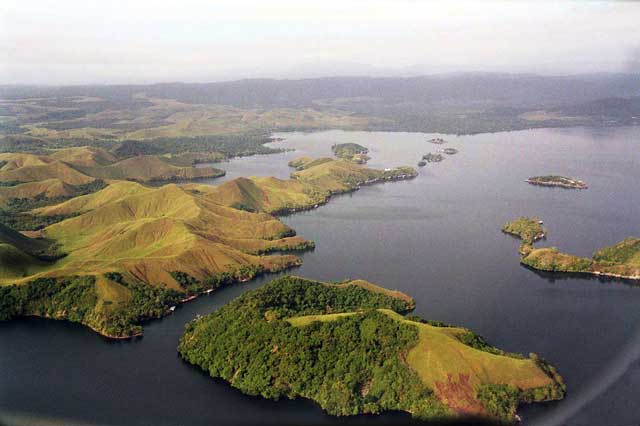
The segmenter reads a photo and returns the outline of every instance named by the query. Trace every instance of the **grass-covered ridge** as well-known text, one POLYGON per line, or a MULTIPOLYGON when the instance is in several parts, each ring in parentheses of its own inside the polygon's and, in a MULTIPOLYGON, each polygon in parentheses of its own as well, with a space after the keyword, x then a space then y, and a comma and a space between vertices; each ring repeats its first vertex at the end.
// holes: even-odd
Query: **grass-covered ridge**
POLYGON ((520 236, 523 241, 520 250, 522 264, 537 270, 553 272, 582 273, 634 280, 640 280, 640 238, 630 237, 612 246, 606 247, 596 251, 590 259, 560 252, 556 247, 533 248, 533 243, 540 238, 544 237, 546 231, 539 224, 537 219, 521 218, 505 225, 502 231, 520 236))
POLYGON ((350 281, 339 284, 328 284, 295 277, 284 277, 243 295, 212 314, 189 323, 177 349, 185 360, 202 368, 213 377, 220 377, 245 393, 274 399, 304 397, 315 401, 331 415, 349 415, 396 410, 406 411, 421 419, 437 419, 468 415, 485 417, 512 422, 518 403, 558 399, 564 395, 564 384, 553 368, 535 356, 528 358, 503 352, 490 346, 467 329, 436 326, 401 315, 413 309, 413 299, 399 292, 392 292, 363 281, 350 281))
POLYGON ((305 157, 293 160, 289 164, 297 169, 291 175, 291 179, 285 180, 269 177, 252 177, 235 179, 216 186, 192 184, 184 187, 207 194, 208 198, 225 205, 235 207, 242 210, 263 212, 278 215, 315 208, 327 202, 332 195, 358 190, 363 185, 399 180, 410 179, 418 175, 416 170, 410 167, 400 167, 385 171, 365 167, 348 161, 326 158, 314 159, 305 157))
MULTIPOLYGON (((151 287, 177 294, 179 299, 187 299, 220 286, 250 279, 261 273, 278 271, 301 264, 300 258, 291 252, 314 248, 314 243, 298 236, 273 215, 316 207, 327 201, 332 194, 355 190, 361 184, 410 178, 416 174, 411 168, 400 168, 388 171, 369 169, 350 162, 329 159, 329 162, 318 162, 298 172, 289 180, 270 178, 239 178, 217 186, 199 184, 169 185, 150 187, 126 180, 110 180, 108 184, 96 178, 87 185, 93 187, 100 181, 102 186, 94 191, 53 204, 38 202, 39 198, 23 199, 19 204, 27 206, 29 216, 46 227, 26 236, 7 227, 0 242, 0 258, 3 262, 0 271, 0 285, 29 287, 43 279, 59 280, 77 276, 103 276, 116 273, 121 278, 120 285, 151 287)), ((111 317, 99 309, 90 322, 79 320, 97 330, 106 330, 113 337, 111 317)), ((128 326, 119 329, 123 337, 134 330, 128 326)), ((145 318, 144 310, 130 318, 145 318)), ((12 316, 24 314, 30 310, 18 310, 12 316)), ((128 300, 135 307, 137 298, 128 300)), ((56 318, 65 318, 63 310, 56 318)), ((96 159, 86 164, 99 164, 96 159)))

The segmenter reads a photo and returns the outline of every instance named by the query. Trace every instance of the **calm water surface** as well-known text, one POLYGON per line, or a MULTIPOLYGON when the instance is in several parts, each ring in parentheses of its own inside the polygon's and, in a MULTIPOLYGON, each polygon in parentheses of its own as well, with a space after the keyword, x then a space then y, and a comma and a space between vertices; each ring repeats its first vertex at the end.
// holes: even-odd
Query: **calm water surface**
MULTIPOLYGON (((319 209, 282 218, 305 238, 316 241, 316 249, 303 255, 305 265, 292 272, 318 280, 337 280, 357 277, 406 292, 416 298, 418 315, 469 327, 502 349, 524 353, 535 352, 552 362, 566 379, 569 395, 563 402, 522 408, 525 425, 620 426, 638 424, 640 409, 640 288, 621 282, 540 274, 518 265, 518 241, 498 231, 503 223, 520 215, 536 215, 544 219, 550 237, 539 245, 552 245, 575 254, 589 256, 596 249, 640 232, 640 127, 603 130, 584 129, 538 130, 468 136, 443 136, 460 152, 437 164, 426 165, 415 180, 365 187, 353 194, 338 196, 319 209), (530 186, 523 182, 528 176, 554 173, 583 178, 591 187, 584 192, 530 186)), ((170 317, 146 324, 144 338, 125 342, 110 342, 79 325, 36 319, 22 320, 0 324, 0 410, 46 417, 118 425, 337 424, 385 424, 409 421, 402 415, 337 419, 326 415, 310 401, 268 401, 244 395, 181 361, 175 349, 184 324, 196 315, 209 313, 248 289, 261 286, 272 277, 228 288, 183 305, 170 317)), ((269 175, 286 178, 291 171, 285 163, 299 155, 328 156, 333 142, 356 142, 369 147, 372 167, 415 165, 422 155, 440 147, 425 142, 436 134, 331 131, 311 134, 295 133, 279 135, 287 139, 272 146, 295 148, 296 152, 239 159, 217 165, 229 171, 226 177, 210 181, 214 184, 240 176, 269 175)))

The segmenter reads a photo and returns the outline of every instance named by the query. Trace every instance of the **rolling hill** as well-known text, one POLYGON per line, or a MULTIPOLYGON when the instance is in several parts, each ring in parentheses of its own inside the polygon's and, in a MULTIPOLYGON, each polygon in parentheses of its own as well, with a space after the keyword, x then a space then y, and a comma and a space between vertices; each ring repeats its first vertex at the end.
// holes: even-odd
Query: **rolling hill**
POLYGON ((440 324, 401 315, 414 308, 413 299, 399 292, 392 292, 363 281, 348 281, 338 285, 318 282, 296 277, 283 277, 242 295, 213 313, 188 323, 177 350, 186 361, 198 366, 215 378, 221 378, 245 393, 272 399, 301 397, 313 400, 330 414, 341 416, 369 413, 373 414, 388 410, 405 411, 422 420, 442 420, 472 416, 508 423, 515 422, 517 404, 562 399, 565 391, 564 383, 553 367, 535 355, 529 357, 505 352, 490 345, 468 329, 440 324))
POLYGON ((192 167, 181 167, 172 165, 156 156, 142 155, 123 160, 112 164, 100 166, 82 166, 78 165, 77 168, 86 174, 97 178, 106 179, 129 180, 144 182, 157 181, 188 180, 200 178, 210 178, 224 175, 224 172, 218 169, 207 167, 198 168, 192 167))
MULTIPOLYGON (((299 257, 284 252, 313 248, 313 243, 295 235, 295 231, 276 219, 272 214, 317 207, 335 193, 354 190, 361 184, 403 179, 415 176, 415 170, 408 168, 379 171, 341 160, 317 162, 293 174, 290 180, 270 178, 240 178, 215 186, 193 183, 180 185, 170 184, 150 188, 134 181, 114 180, 101 189, 54 204, 31 209, 28 214, 48 225, 36 234, 41 238, 31 239, 6 227, 2 241, 4 258, 17 266, 4 269, 0 275, 0 289, 19 302, 7 305, 0 318, 28 314, 75 320, 111 337, 129 336, 140 332, 139 321, 147 317, 157 317, 167 313, 172 304, 223 285, 250 279, 261 273, 278 271, 301 264, 299 257), (81 315, 66 315, 79 309, 66 292, 80 292, 85 297, 81 315), (51 288, 49 296, 42 296, 42 288, 51 288), (116 307, 110 295, 120 295, 116 307), (41 253, 56 261, 43 262, 41 253), (28 249, 37 245, 43 246, 37 251, 28 249)), ((123 161, 91 169, 112 170, 123 161)), ((156 162, 156 157, 144 156, 130 159, 156 162)), ((142 175, 150 176, 143 168, 142 175)))
POLYGON ((317 207, 327 202, 332 195, 357 190, 361 185, 387 181, 409 179, 416 176, 417 172, 409 167, 400 167, 395 169, 384 171, 364 167, 349 161, 325 158, 317 160, 307 159, 299 160, 307 162, 291 175, 291 179, 285 180, 269 177, 260 177, 238 178, 214 187, 207 185, 186 185, 185 188, 206 193, 207 197, 220 204, 250 211, 258 211, 278 215, 317 207))

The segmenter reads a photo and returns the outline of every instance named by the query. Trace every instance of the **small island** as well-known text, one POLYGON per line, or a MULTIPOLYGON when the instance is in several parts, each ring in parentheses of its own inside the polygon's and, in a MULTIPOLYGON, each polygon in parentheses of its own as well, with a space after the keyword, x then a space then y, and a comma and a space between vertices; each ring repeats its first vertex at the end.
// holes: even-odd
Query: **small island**
POLYGON ((458 153, 459 151, 457 149, 453 148, 446 148, 442 150, 442 152, 448 155, 453 155, 458 153))
POLYGON ((433 138, 427 141, 430 143, 440 145, 447 143, 447 141, 441 138, 433 138))
POLYGON ((428 163, 432 163, 444 161, 444 157, 440 154, 429 153, 425 155, 424 155, 422 159, 428 163))
POLYGON ((543 222, 537 218, 522 217, 506 224, 502 228, 502 232, 515 236, 521 239, 522 243, 519 250, 520 254, 528 254, 533 248, 533 243, 545 237, 546 230, 542 227, 543 222))
POLYGON ((361 145, 354 143, 343 143, 341 144, 334 144, 331 148, 336 157, 345 160, 353 162, 359 164, 365 164, 370 158, 368 155, 369 149, 361 145))
POLYGON ((575 179, 567 177, 555 175, 548 175, 544 176, 529 177, 526 182, 532 185, 552 187, 557 187, 569 189, 587 189, 588 187, 586 183, 580 180, 575 179))
POLYGON ((180 340, 178 351, 184 360, 201 368, 215 378, 221 378, 244 393, 271 399, 303 397, 315 401, 331 415, 375 414, 390 410, 404 411, 419 419, 432 420, 451 420, 470 416, 501 422, 515 422, 518 404, 562 399, 566 390, 563 380, 553 367, 535 354, 525 356, 503 351, 488 344, 484 339, 467 329, 405 315, 416 306, 412 298, 398 291, 391 291, 362 280, 347 281, 340 283, 324 283, 297 277, 282 277, 260 288, 247 292, 215 312, 189 322, 180 340))
POLYGON ((590 259, 576 256, 560 252, 556 247, 533 248, 534 242, 545 237, 546 233, 538 219, 520 218, 503 226, 502 231, 522 238, 520 250, 522 264, 536 270, 555 272, 578 273, 632 280, 640 280, 640 238, 630 237, 614 245, 596 251, 590 259))
POLYGON ((426 166, 427 162, 424 160, 420 160, 418 163, 419 168, 420 167, 422 167, 426 166))

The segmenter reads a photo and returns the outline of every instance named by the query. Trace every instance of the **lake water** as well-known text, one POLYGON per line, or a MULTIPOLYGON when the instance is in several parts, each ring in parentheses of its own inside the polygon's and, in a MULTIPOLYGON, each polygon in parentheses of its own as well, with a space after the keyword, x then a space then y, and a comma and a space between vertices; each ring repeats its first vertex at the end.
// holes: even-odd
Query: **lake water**
MULTIPOLYGON (((422 155, 442 147, 425 142, 432 137, 441 136, 461 152, 435 164, 428 164, 414 180, 364 187, 355 193, 335 197, 324 207, 282 218, 302 236, 316 242, 316 249, 303 255, 304 265, 291 273, 321 280, 363 278, 386 287, 399 289, 416 298, 418 316, 466 326, 504 350, 526 353, 535 352, 553 363, 568 383, 568 397, 562 402, 526 407, 520 411, 527 425, 617 426, 637 424, 640 417, 640 289, 625 282, 534 273, 518 264, 518 241, 500 232, 502 223, 522 215, 536 215, 544 220, 550 236, 538 245, 552 245, 574 254, 589 256, 596 249, 640 233, 640 127, 610 129, 543 129, 458 137, 417 133, 351 132, 288 133, 272 146, 297 149, 293 152, 244 158, 217 165, 229 173, 212 184, 239 176, 268 175, 287 178, 291 171, 285 163, 299 155, 329 156, 332 143, 357 142, 370 148, 370 167, 415 165, 422 155), (579 191, 534 187, 523 182, 529 176, 554 173, 576 177, 589 183, 589 190, 579 191)), ((250 288, 256 288, 274 277, 270 276, 250 283, 231 287, 180 306, 172 316, 146 324, 144 338, 122 342, 108 341, 80 325, 37 319, 27 319, 0 324, 0 410, 46 418, 73 419, 85 423, 122 425, 341 424, 396 424, 410 421, 407 416, 393 414, 342 419, 329 417, 310 401, 272 401, 246 396, 181 361, 175 349, 184 324, 198 314, 207 314, 250 288)))

